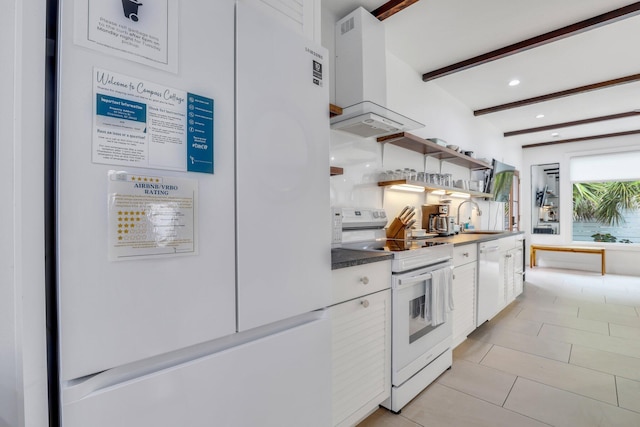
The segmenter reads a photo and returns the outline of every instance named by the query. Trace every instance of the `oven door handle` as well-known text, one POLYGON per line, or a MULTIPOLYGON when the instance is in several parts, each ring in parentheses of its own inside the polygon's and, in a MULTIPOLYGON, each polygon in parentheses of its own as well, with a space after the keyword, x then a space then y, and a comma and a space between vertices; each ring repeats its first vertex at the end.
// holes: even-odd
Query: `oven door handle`
POLYGON ((404 279, 398 279, 398 287, 405 287, 405 286, 414 284, 428 280, 432 278, 432 274, 430 273, 420 275, 404 279))

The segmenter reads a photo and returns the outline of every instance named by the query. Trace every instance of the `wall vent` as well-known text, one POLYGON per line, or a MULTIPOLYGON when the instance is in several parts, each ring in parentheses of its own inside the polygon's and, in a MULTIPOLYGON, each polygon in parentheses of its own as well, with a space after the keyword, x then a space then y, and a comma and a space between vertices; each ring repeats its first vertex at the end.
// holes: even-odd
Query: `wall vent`
POLYGON ((354 29, 354 17, 351 17, 351 18, 345 21, 341 24, 341 35, 343 35, 348 32, 354 29))

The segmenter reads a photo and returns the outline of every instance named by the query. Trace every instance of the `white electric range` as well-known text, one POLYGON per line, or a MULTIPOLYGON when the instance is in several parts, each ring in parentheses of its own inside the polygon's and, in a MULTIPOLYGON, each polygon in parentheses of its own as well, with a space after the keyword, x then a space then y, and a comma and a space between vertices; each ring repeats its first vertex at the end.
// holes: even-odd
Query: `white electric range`
POLYGON ((415 239, 403 240, 387 239, 384 228, 389 220, 384 210, 377 209, 341 208, 333 210, 333 244, 342 248, 371 251, 383 251, 392 253, 392 384, 391 397, 381 404, 396 413, 433 381, 452 364, 452 325, 450 312, 453 308, 452 294, 453 244, 427 239, 415 239))

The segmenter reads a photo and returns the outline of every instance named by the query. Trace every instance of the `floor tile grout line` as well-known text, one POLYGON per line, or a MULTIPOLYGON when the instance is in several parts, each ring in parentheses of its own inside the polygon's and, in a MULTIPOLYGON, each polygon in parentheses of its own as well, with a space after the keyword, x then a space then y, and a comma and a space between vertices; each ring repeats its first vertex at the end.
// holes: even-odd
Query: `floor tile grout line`
MULTIPOLYGON (((569 344, 573 345, 577 345, 588 348, 607 352, 629 357, 640 358, 640 354, 636 355, 632 355, 608 350, 604 350, 600 347, 596 347, 581 343, 577 343, 568 341, 564 341, 552 338, 553 337, 540 337, 542 338, 561 343, 569 344)), ((616 336, 600 334, 596 332, 587 331, 564 326, 554 325, 546 325, 549 326, 555 326, 561 328, 569 329, 573 331, 592 334, 601 335, 604 337, 608 337, 620 342, 626 342, 633 339, 616 336)))
MULTIPOLYGON (((533 379, 521 376, 517 377, 525 380, 537 383, 546 387, 552 388, 561 392, 565 392, 581 398, 587 399, 593 401, 616 408, 629 411, 629 410, 599 399, 592 397, 580 394, 573 391, 560 388, 556 386, 545 383, 538 380, 533 379)), ((616 394, 617 396, 617 389, 616 394)))
MULTIPOLYGON (((516 382, 519 377, 520 376, 516 375, 515 378, 504 399, 501 406, 504 408, 504 406, 510 395, 514 387, 516 382)), ((505 409, 507 409, 506 407, 505 409)))
MULTIPOLYGON (((401 414, 394 414, 397 416, 401 417, 410 422, 420 427, 426 427, 425 425, 414 420, 400 413, 401 414)), ((391 412, 390 410, 389 412, 391 412)))
POLYGON ((449 385, 441 383, 438 383, 440 386, 445 387, 456 392, 460 393, 483 402, 493 405, 497 407, 502 407, 502 406, 490 401, 484 399, 475 395, 468 393, 470 392, 463 391, 449 385))
POLYGON ((617 380, 617 375, 614 375, 614 382, 616 394, 616 403, 619 408, 620 406, 619 396, 617 380))
POLYGON ((571 364, 571 358, 573 350, 574 345, 572 342, 570 345, 569 353, 569 357, 567 361, 567 363, 571 365, 578 366, 578 365, 571 364))
POLYGON ((483 356, 480 360, 479 362, 478 360, 478 365, 482 365, 482 363, 491 350, 495 345, 496 344, 491 343, 487 343, 491 345, 491 346, 483 356))
MULTIPOLYGON (((515 377, 535 382, 560 390, 568 392, 578 396, 580 396, 601 402, 611 405, 611 403, 589 396, 580 394, 573 391, 562 388, 548 384, 544 383, 539 380, 531 378, 508 371, 504 371, 498 368, 492 366, 486 365, 482 365, 482 366, 495 369, 506 374, 517 376, 515 377)), ((609 372, 605 372, 575 364, 554 359, 550 359, 545 357, 517 350, 511 349, 510 350, 519 352, 525 354, 531 355, 555 362, 562 363, 587 370, 592 371, 596 373, 602 374, 606 376, 615 377, 616 375, 609 372)), ((615 385, 615 379, 614 381, 614 387, 615 385)), ((616 391, 617 394, 617 388, 616 391)))
MULTIPOLYGON (((524 417, 535 421, 542 424, 552 427, 554 427, 553 425, 543 421, 537 418, 535 418, 527 414, 524 414, 509 408, 504 407, 504 404, 506 404, 506 398, 504 403, 502 407, 503 409, 512 413, 517 414, 524 417)), ((516 376, 516 379, 509 392, 509 395, 515 386, 515 384, 519 378, 523 378, 519 376, 516 376)))

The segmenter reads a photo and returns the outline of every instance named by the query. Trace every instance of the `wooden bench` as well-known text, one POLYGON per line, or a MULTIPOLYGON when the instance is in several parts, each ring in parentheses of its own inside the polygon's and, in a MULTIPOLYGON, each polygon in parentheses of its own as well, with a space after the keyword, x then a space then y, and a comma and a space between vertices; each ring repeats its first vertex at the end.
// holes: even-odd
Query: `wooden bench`
POLYGON ((605 276, 606 269, 605 252, 605 248, 595 247, 562 246, 535 245, 531 244, 530 247, 530 266, 531 268, 535 267, 536 263, 536 251, 546 251, 565 252, 582 253, 601 254, 601 274, 605 276))

